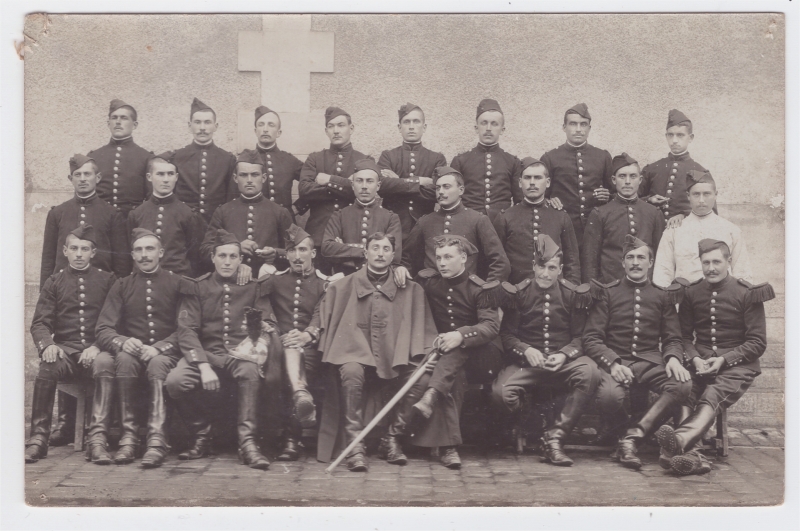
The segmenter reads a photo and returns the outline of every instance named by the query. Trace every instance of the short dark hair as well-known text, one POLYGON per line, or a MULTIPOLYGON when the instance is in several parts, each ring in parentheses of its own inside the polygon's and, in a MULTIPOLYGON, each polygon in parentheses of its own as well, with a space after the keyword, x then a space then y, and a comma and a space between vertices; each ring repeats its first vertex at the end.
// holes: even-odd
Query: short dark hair
POLYGON ((146 169, 146 173, 151 173, 152 171, 152 167, 154 162, 159 161, 164 162, 168 164, 170 164, 174 166, 177 174, 177 165, 160 157, 156 156, 157 157, 151 157, 147 162, 146 169))
POLYGON ((414 111, 419 110, 422 114, 422 120, 424 124, 425 122, 425 115, 424 111, 420 108, 416 107, 407 113, 401 118, 400 118, 398 123, 402 123, 403 118, 404 118, 409 114, 414 111))
POLYGON ((591 118, 587 118, 581 115, 577 112, 574 110, 570 109, 565 112, 564 117, 564 125, 566 125, 567 121, 567 116, 570 114, 574 114, 579 116, 587 120, 591 126, 591 118))
MULTIPOLYGON (((95 173, 100 173, 100 169, 98 165, 95 161, 94 159, 91 159, 87 162, 90 162, 92 165, 94 169, 95 173)), ((76 168, 75 172, 76 171, 81 168, 76 168)), ((70 176, 71 176, 73 172, 70 172, 70 176)))
POLYGON ((709 246, 704 252, 699 255, 702 260, 702 256, 708 253, 718 249, 721 251, 726 260, 730 258, 731 254, 730 248, 724 241, 719 241, 709 246))
POLYGON ((211 112, 214 118, 214 120, 215 124, 217 119, 216 112, 212 109, 209 108, 205 109, 199 109, 195 111, 190 114, 190 122, 192 121, 194 114, 195 114, 199 112, 211 112))
POLYGON ((437 177, 435 182, 437 182, 441 179, 448 176, 454 176, 456 181, 458 185, 463 187, 465 186, 465 182, 463 176, 459 173, 454 173, 456 172, 452 173, 448 173, 444 175, 437 177))
MULTIPOLYGON (((549 170, 546 165, 542 162, 538 162, 531 164, 523 169, 523 174, 525 169, 532 167, 538 167, 540 166, 544 168, 545 172, 544 171, 545 177, 550 178, 550 174, 549 170)), ((521 173, 520 176, 521 178, 521 173)))
POLYGON ((80 241, 89 241, 93 250, 96 248, 96 244, 93 242, 89 240, 82 240, 75 235, 71 233, 68 233, 65 239, 64 246, 67 247, 69 242, 70 238, 79 240, 80 241))
MULTIPOLYGON (((654 260, 655 256, 653 255, 655 254, 653 250, 650 245, 646 245, 643 247, 646 247, 648 251, 648 260, 654 260)), ((630 249, 629 251, 623 254, 623 262, 628 253, 636 249, 630 249)))
POLYGON ((689 134, 693 134, 693 129, 692 122, 687 120, 688 121, 683 121, 676 124, 668 128, 675 127, 675 126, 680 127, 687 127, 687 130, 689 134))
POLYGON ((367 237, 366 248, 373 241, 379 241, 384 239, 388 239, 392 247, 393 252, 396 248, 396 241, 394 235, 388 234, 381 232, 374 232, 367 237))
POLYGON ((467 255, 469 254, 462 240, 458 238, 453 237, 449 237, 435 242, 435 248, 437 249, 446 247, 453 246, 457 248, 459 252, 467 255))
POLYGON ((134 122, 138 122, 138 114, 137 112, 132 106, 128 105, 124 105, 119 107, 113 111, 109 112, 108 117, 110 118, 111 114, 115 112, 120 109, 127 109, 131 111, 131 117, 134 122))

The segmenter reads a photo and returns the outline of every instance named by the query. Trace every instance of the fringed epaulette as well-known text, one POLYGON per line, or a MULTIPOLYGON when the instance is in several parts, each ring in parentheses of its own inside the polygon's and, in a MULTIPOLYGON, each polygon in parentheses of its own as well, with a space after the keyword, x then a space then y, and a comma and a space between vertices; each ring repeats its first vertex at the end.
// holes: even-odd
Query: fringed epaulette
POLYGON ((194 278, 187 276, 183 275, 181 281, 179 284, 179 293, 186 295, 195 295, 197 291, 197 283, 204 279, 209 277, 212 273, 207 273, 198 277, 194 278))
POLYGON ((590 294, 592 298, 599 301, 601 297, 604 290, 611 288, 617 285, 621 282, 619 279, 615 280, 610 283, 606 284, 602 283, 595 279, 592 279, 590 283, 590 294))
POLYGON ((427 268, 420 271, 419 270, 418 276, 424 279, 428 279, 433 277, 439 275, 439 274, 438 270, 431 268, 427 268))
POLYGON ((660 290, 666 292, 669 302, 674 305, 682 302, 685 292, 685 286, 680 282, 676 280, 666 288, 653 284, 653 285, 660 290))
POLYGON ((586 309, 591 306, 593 299, 590 284, 586 283, 580 285, 576 285, 570 281, 562 278, 563 279, 559 279, 559 283, 573 293, 573 307, 577 309, 586 309))
POLYGON ((738 282, 748 288, 751 298, 751 302, 765 302, 775 298, 775 293, 773 287, 767 282, 758 285, 754 285, 742 279, 738 279, 738 282))
POLYGON ((477 300, 477 306, 479 309, 492 308, 497 308, 506 305, 506 293, 502 286, 500 281, 496 280, 490 281, 484 281, 475 275, 471 275, 470 280, 481 287, 481 291, 478 295, 477 300))
POLYGON ((509 310, 516 309, 517 307, 516 301, 518 290, 515 285, 508 282, 502 282, 500 288, 503 292, 504 301, 503 302, 502 307, 509 310))

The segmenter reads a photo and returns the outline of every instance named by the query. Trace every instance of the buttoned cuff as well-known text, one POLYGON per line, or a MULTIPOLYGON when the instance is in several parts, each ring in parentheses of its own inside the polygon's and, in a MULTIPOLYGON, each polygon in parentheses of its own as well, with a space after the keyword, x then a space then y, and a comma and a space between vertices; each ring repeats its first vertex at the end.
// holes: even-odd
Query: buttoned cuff
POLYGON ((533 348, 529 345, 521 342, 510 349, 514 354, 518 355, 520 359, 524 362, 526 362, 525 351, 529 348, 533 348))
POLYGON ((691 361, 697 357, 701 357, 699 353, 694 345, 690 343, 684 343, 684 357, 687 362, 691 361))
POLYGON ((208 357, 206 353, 203 349, 191 348, 186 352, 185 357, 188 362, 192 364, 196 365, 200 363, 208 363, 208 357))
POLYGON ((598 355, 596 361, 599 364, 609 372, 612 365, 617 361, 621 361, 620 357, 615 353, 609 349, 607 349, 598 355))
POLYGON ((123 345, 129 338, 125 336, 115 336, 111 341, 113 349, 115 352, 115 354, 121 352, 123 345))
POLYGON ((747 363, 744 357, 734 349, 726 353, 721 356, 725 361, 728 366, 732 367, 742 363, 747 363))
POLYGON ((162 354, 167 354, 172 352, 176 347, 172 342, 166 341, 160 341, 151 346, 155 348, 162 354))
POLYGON ((581 355, 581 351, 579 348, 572 346, 568 345, 557 351, 558 352, 563 353, 569 360, 573 360, 581 355))
POLYGON ((465 347, 473 346, 477 341, 479 333, 473 326, 465 326, 454 330, 458 332, 462 335, 462 342, 460 346, 465 347))
POLYGON ((312 336, 312 340, 311 344, 314 345, 318 343, 319 339, 319 329, 313 326, 309 326, 305 328, 304 332, 305 332, 312 336))
POLYGON ((41 339, 37 342, 37 347, 40 358, 45 349, 51 345, 54 345, 55 343, 52 338, 48 336, 48 337, 41 339))

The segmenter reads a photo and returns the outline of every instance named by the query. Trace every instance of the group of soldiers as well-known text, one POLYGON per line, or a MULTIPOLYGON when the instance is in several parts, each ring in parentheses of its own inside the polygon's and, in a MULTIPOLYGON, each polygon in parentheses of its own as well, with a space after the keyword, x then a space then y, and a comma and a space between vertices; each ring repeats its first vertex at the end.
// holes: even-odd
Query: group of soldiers
POLYGON ((264 389, 277 390, 291 406, 279 417, 283 436, 279 460, 298 459, 305 441, 316 439, 317 459, 327 462, 350 445, 345 466, 352 471, 368 470, 365 444, 353 444, 388 395, 416 377, 381 428, 378 458, 405 465, 404 443, 439 448, 443 466, 460 468, 460 411, 465 382, 489 384, 498 410, 513 413, 524 407, 526 395, 547 387, 566 394, 566 401, 540 440, 544 459, 553 465, 570 466, 563 442, 595 400, 606 432, 617 440, 615 459, 628 468, 642 467, 636 448, 654 433, 661 447, 659 464, 679 474, 701 474, 711 469, 697 447, 721 409, 734 404, 755 380, 766 345, 764 302, 775 296, 769 284, 751 285, 747 253, 739 228, 716 214, 716 185, 710 173, 689 156, 693 124, 681 111, 670 110, 666 130, 669 155, 644 167, 625 152, 615 157, 587 143, 592 119, 584 103, 564 113, 565 143, 540 157, 517 158, 499 147, 506 118, 496 100, 481 100, 474 119, 478 145, 450 161, 421 144, 426 125, 423 109, 409 102, 397 111, 402 145, 382 153, 377 163, 352 147, 353 120, 345 110, 330 106, 323 117, 330 146, 302 161, 277 147, 282 128, 279 114, 262 105, 254 111, 256 147, 233 156, 213 143, 217 113, 195 98, 189 114, 191 145, 155 156, 132 141, 138 117, 133 106, 113 99, 108 113, 109 144, 69 160, 74 197, 48 212, 44 236, 40 296, 30 330, 41 359, 33 396, 31 430, 25 451, 26 463, 46 457, 49 445, 65 444, 74 423, 61 396, 57 423, 51 435, 57 381, 90 373, 95 382, 85 457, 96 464, 127 464, 141 457, 142 467, 159 467, 168 456, 167 413, 170 400, 189 431, 190 443, 178 459, 201 459, 211 453, 211 410, 221 388, 235 388, 239 459, 252 468, 267 469, 270 463, 258 443, 264 389), (659 395, 634 421, 623 403, 631 384, 659 395), (121 436, 115 455, 109 453, 108 436, 114 402, 118 405, 121 436), (145 441, 140 439, 139 398, 145 390, 148 397, 145 441), (292 203, 293 182, 298 181, 299 198, 292 203), (296 218, 308 212, 303 229, 296 218))

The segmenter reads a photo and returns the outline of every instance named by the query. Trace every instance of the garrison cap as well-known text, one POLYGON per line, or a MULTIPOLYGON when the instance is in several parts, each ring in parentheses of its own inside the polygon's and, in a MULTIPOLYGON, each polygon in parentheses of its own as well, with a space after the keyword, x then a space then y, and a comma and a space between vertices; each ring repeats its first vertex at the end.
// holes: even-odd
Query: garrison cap
MULTIPOLYGON (((284 237, 286 251, 293 249, 301 242, 307 238, 311 238, 311 235, 295 224, 292 224, 285 232, 285 239, 284 237)), ((313 237, 312 239, 312 245, 313 243, 313 237)))
POLYGON ((538 159, 537 159, 533 157, 526 157, 522 159, 521 163, 522 169, 523 171, 529 167, 535 165, 539 164, 543 165, 544 163, 538 159))
POLYGON ((457 235, 451 235, 440 235, 433 238, 435 244, 437 248, 455 244, 454 242, 458 242, 463 250, 468 256, 477 253, 478 251, 477 247, 463 236, 457 235))
POLYGON ((126 107, 130 109, 135 113, 137 112, 134 107, 130 105, 119 99, 114 99, 110 101, 109 112, 109 116, 115 111, 123 107, 126 107))
POLYGON ((326 109, 325 114, 325 123, 326 127, 331 120, 340 116, 346 116, 351 120, 351 116, 347 112, 340 108, 335 106, 331 106, 326 109))
POLYGON ((221 228, 216 231, 213 248, 215 250, 220 246, 231 244, 235 244, 241 247, 240 242, 235 235, 221 228))
POLYGON ((192 117, 196 112, 209 111, 213 112, 213 109, 208 106, 197 98, 195 97, 191 105, 190 116, 190 121, 192 117))
POLYGON ((569 108, 565 113, 565 119, 568 114, 577 114, 591 121, 591 116, 588 110, 588 106, 584 103, 579 103, 569 108))
POLYGON ((730 255, 730 249, 726 242, 720 240, 716 240, 707 238, 706 239, 700 240, 698 244, 699 256, 717 249, 721 249, 726 254, 730 255))
POLYGON ((94 161, 94 159, 89 157, 82 154, 75 154, 69 160, 70 171, 70 175, 74 172, 79 169, 89 161, 94 161))
POLYGON ((142 228, 138 227, 132 230, 131 237, 131 247, 138 240, 144 237, 151 236, 156 238, 160 241, 162 240, 158 235, 147 229, 142 228))
POLYGON ((676 109, 669 110, 668 116, 667 129, 680 124, 687 122, 691 125, 691 120, 682 112, 676 109))
POLYGON ((437 179, 449 174, 455 174, 463 177, 463 175, 458 171, 449 166, 441 166, 434 169, 434 174, 437 179))
POLYGON ((408 114, 414 110, 418 110, 422 111, 421 107, 415 104, 409 102, 400 107, 398 111, 399 120, 401 120, 408 114))
POLYGON ((492 111, 503 113, 499 104, 496 100, 492 99, 482 99, 477 108, 476 115, 476 119, 485 112, 492 111))
POLYGON ((623 250, 623 257, 627 255, 631 251, 637 249, 641 247, 646 247, 651 248, 648 244, 640 239, 632 235, 628 234, 624 237, 623 250))
POLYGON ((370 170, 374 172, 379 176, 381 175, 381 170, 378 166, 372 159, 368 158, 364 158, 359 160, 355 162, 354 167, 354 173, 364 170, 370 170))
POLYGON ((68 233, 81 240, 89 241, 96 245, 96 240, 95 231, 92 225, 88 224, 80 226, 68 233))
POLYGON ((238 155, 236 160, 237 164, 241 162, 252 164, 257 164, 263 167, 264 163, 259 153, 255 150, 246 149, 238 155))
POLYGON ((538 234, 533 240, 533 262, 539 265, 543 265, 555 257, 561 249, 559 247, 551 237, 546 234, 538 234))
POLYGON ((254 114, 255 114, 254 119, 254 125, 258 122, 259 118, 268 113, 275 113, 277 116, 277 112, 276 112, 271 109, 267 107, 262 105, 262 106, 257 107, 254 114))
POLYGON ((611 174, 614 175, 622 168, 634 164, 638 164, 638 161, 637 161, 629 155, 624 152, 621 154, 616 156, 612 159, 611 174))
POLYGON ((166 162, 174 165, 173 159, 175 155, 175 151, 166 151, 160 154, 150 157, 150 160, 160 159, 166 162))
POLYGON ((689 170, 686 175, 686 185, 687 193, 694 185, 702 183, 709 183, 715 186, 715 182, 710 172, 706 171, 694 170, 689 170))

